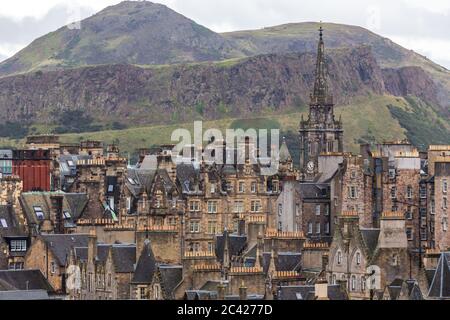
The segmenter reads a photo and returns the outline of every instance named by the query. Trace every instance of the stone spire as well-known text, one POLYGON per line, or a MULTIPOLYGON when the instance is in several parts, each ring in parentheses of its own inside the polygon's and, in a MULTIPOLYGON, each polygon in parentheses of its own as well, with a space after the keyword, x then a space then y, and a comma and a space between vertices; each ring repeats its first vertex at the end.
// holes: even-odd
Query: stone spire
POLYGON ((316 66, 315 77, 314 89, 311 98, 311 102, 315 104, 325 104, 328 94, 328 89, 326 80, 325 63, 324 47, 323 34, 323 29, 320 25, 319 31, 319 35, 320 35, 318 47, 316 66))

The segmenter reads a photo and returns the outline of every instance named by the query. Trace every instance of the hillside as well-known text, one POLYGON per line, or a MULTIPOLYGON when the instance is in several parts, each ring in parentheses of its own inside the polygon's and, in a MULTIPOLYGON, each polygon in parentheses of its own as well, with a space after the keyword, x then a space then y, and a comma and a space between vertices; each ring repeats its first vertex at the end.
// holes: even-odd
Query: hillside
POLYGON ((90 65, 125 63, 147 65, 179 63, 186 62, 219 60, 239 55, 228 41, 218 34, 177 13, 163 5, 146 2, 126 1, 117 5, 109 7, 82 21, 80 29, 70 29, 66 26, 36 40, 27 47, 11 58, 0 64, 0 75, 16 74, 36 70, 51 70, 71 68, 90 65))
MULTIPOLYGON (((169 128, 201 118, 210 123, 235 121, 259 118, 278 121, 290 141, 295 141, 300 113, 307 110, 308 98, 313 82, 318 23, 307 22, 247 31, 218 34, 162 5, 145 2, 127 1, 107 8, 82 22, 80 31, 64 27, 40 38, 0 65, 0 137, 5 137, 4 144, 18 144, 23 136, 30 133, 52 132, 77 137, 120 137, 128 151, 130 147, 159 141, 140 138, 132 144, 131 139, 149 132, 163 142, 164 138, 152 130, 162 124, 169 128), (288 122, 278 120, 286 115, 295 125, 283 126, 288 122)), ((338 114, 343 114, 347 138, 346 145, 353 150, 359 142, 407 137, 418 146, 423 147, 430 143, 447 143, 450 139, 450 72, 444 68, 423 57, 361 27, 324 23, 329 84, 334 96, 338 114)))

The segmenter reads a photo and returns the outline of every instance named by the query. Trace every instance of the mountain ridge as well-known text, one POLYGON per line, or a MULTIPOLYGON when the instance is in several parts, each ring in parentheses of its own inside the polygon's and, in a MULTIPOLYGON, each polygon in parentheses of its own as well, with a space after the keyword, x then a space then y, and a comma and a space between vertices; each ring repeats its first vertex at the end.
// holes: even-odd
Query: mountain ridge
MULTIPOLYGON (((164 5, 127 1, 107 8, 81 22, 81 30, 73 30, 63 27, 34 41, 31 45, 0 65, 0 125, 33 127, 39 132, 43 126, 60 128, 66 126, 71 130, 77 126, 83 130, 118 128, 130 126, 175 123, 197 119, 211 120, 234 117, 244 118, 306 108, 313 81, 319 22, 293 23, 261 29, 218 34, 177 13, 164 5), (79 123, 67 124, 69 120, 79 123)), ((398 119, 404 127, 411 129, 413 123, 425 114, 442 123, 443 136, 450 132, 450 73, 444 68, 423 57, 361 27, 329 23, 324 23, 329 81, 339 107, 352 104, 361 97, 388 95, 403 97, 416 97, 423 102, 408 110, 390 108, 392 119, 398 119)), ((420 136, 417 141, 429 141, 420 136)))

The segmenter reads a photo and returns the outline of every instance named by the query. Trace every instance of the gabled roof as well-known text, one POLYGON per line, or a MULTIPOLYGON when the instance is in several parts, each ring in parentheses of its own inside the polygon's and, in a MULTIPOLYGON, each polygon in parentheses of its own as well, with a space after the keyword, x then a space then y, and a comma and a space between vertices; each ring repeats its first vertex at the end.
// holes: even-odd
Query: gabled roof
POLYGON ((143 192, 150 192, 151 188, 156 172, 156 170, 147 170, 135 168, 127 170, 127 176, 125 180, 125 184, 128 189, 136 198, 139 194, 143 192))
POLYGON ((132 244, 114 244, 111 248, 112 252, 112 256, 114 268, 116 273, 130 273, 134 272, 135 268, 134 267, 136 263, 136 245, 132 244))
MULTIPOLYGON (((275 260, 275 267, 276 271, 299 271, 301 268, 301 253, 293 252, 277 252, 278 257, 275 260)), ((262 254, 262 264, 264 273, 267 273, 269 268, 271 257, 271 252, 266 252, 262 254)))
POLYGON ((377 247, 380 230, 381 229, 370 228, 372 229, 366 228, 360 228, 360 232, 365 245, 369 251, 369 255, 372 255, 376 248, 377 247))
POLYGON ((292 160, 292 158, 285 140, 283 137, 283 141, 279 151, 279 158, 280 162, 286 162, 292 160))
POLYGON ((43 275, 40 270, 0 270, 0 291, 8 290, 44 290, 50 293, 55 291, 51 286, 47 280, 43 275))
MULTIPOLYGON (((245 248, 247 240, 247 237, 234 234, 228 234, 228 246, 230 259, 232 256, 236 256, 240 255, 245 248)), ((215 250, 216 256, 218 261, 223 262, 223 258, 225 245, 225 232, 229 231, 225 231, 223 235, 216 235, 216 246, 215 250)))
POLYGON ((176 169, 176 173, 177 179, 183 193, 187 193, 195 191, 195 186, 198 182, 199 178, 198 175, 198 171, 197 171, 192 163, 181 163, 177 165, 176 169))
POLYGON ((450 252, 442 252, 436 270, 434 274, 433 279, 428 292, 428 297, 441 299, 446 298, 450 298, 450 252))
POLYGON ((53 254, 57 260, 58 264, 61 266, 66 266, 67 258, 69 254, 71 249, 77 247, 87 247, 88 243, 88 234, 50 234, 48 235, 40 235, 41 239, 47 244, 48 248, 53 254))
POLYGON ((142 284, 151 284, 154 276, 157 270, 157 265, 155 257, 151 247, 150 240, 146 239, 144 243, 144 247, 137 263, 134 275, 132 282, 142 284))
POLYGON ((328 199, 330 195, 329 194, 329 190, 330 184, 326 183, 311 183, 307 182, 309 183, 299 183, 296 185, 296 189, 299 193, 303 199, 328 199))
MULTIPOLYGON (((116 273, 130 273, 134 271, 135 257, 135 250, 136 248, 134 244, 97 244, 97 252, 96 261, 102 263, 106 262, 109 254, 110 250, 112 251, 112 262, 116 273)), ((74 247, 74 251, 75 257, 81 261, 87 261, 88 257, 88 247, 74 247)))
POLYGON ((70 215, 70 219, 64 219, 72 222, 80 218, 88 202, 88 194, 82 193, 47 192, 28 192, 21 194, 20 201, 26 217, 29 224, 39 224, 43 221, 37 218, 34 207, 41 207, 45 219, 50 219, 51 203, 51 197, 54 195, 63 195, 63 211, 67 211, 70 215))
POLYGON ((182 280, 183 267, 180 265, 159 265, 158 270, 160 275, 162 286, 165 292, 166 297, 173 299, 174 295, 173 293, 175 289, 180 283, 182 280))

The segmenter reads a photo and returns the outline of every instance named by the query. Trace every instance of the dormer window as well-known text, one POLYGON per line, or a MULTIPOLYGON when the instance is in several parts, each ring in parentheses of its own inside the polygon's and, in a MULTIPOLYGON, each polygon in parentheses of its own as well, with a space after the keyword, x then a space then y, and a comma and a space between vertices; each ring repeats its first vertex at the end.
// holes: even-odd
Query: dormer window
POLYGON ((213 182, 210 186, 210 190, 211 194, 215 193, 216 191, 216 184, 214 183, 213 182))

